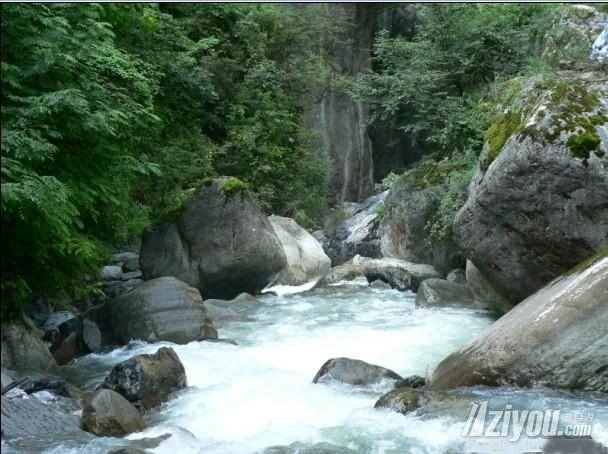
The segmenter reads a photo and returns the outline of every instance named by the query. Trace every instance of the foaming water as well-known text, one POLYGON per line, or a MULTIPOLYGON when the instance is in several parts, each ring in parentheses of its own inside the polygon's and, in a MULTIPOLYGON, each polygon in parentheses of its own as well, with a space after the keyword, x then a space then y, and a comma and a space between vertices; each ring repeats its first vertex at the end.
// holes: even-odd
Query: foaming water
MULTIPOLYGON (((388 388, 382 384, 372 389, 363 389, 337 384, 312 384, 312 377, 328 358, 344 356, 360 359, 392 369, 404 376, 430 374, 440 360, 478 334, 494 320, 490 314, 481 311, 459 308, 415 309, 413 294, 388 290, 379 290, 355 285, 327 288, 301 294, 261 297, 266 304, 253 315, 254 321, 234 323, 220 330, 221 337, 236 340, 238 344, 195 342, 185 345, 134 343, 106 354, 92 354, 78 360, 70 370, 85 388, 91 389, 101 382, 113 365, 137 354, 154 352, 162 345, 169 345, 175 349, 186 369, 189 387, 175 395, 172 400, 146 416, 149 428, 128 438, 153 437, 168 433, 173 435, 152 451, 158 453, 203 453, 234 454, 259 452, 272 445, 287 445, 297 441, 307 444, 325 442, 363 453, 435 453, 449 450, 462 451, 462 418, 448 414, 403 416, 388 410, 374 410, 374 402, 388 388)), ((535 399, 539 405, 579 403, 579 396, 553 397, 503 389, 473 391, 473 398, 479 400, 488 395, 493 398, 529 401, 535 399)), ((88 442, 86 452, 107 452, 109 445, 119 446, 120 440, 105 438, 88 442)), ((64 443, 50 448, 47 452, 82 452, 82 445, 77 448, 64 443)), ((606 431, 600 423, 596 430, 606 431)), ((592 402, 584 405, 603 407, 592 402)))

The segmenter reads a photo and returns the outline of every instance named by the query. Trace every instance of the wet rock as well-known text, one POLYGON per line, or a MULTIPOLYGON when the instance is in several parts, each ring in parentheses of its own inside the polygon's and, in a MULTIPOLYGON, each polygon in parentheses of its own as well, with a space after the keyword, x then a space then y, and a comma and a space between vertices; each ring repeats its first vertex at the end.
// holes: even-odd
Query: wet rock
POLYGON ((397 412, 404 414, 412 412, 419 408, 420 404, 421 391, 414 388, 398 388, 389 392, 378 399, 373 408, 388 408, 397 412))
POLYGON ((391 289, 391 285, 379 279, 378 279, 371 282, 370 286, 371 288, 380 289, 391 289))
POLYGON ((475 299, 483 307, 502 313, 508 312, 512 307, 511 302, 494 288, 491 284, 470 260, 467 260, 466 265, 466 278, 467 284, 475 299))
POLYGON ((286 267, 280 272, 274 281, 273 285, 300 285, 313 280, 317 280, 326 274, 330 270, 331 262, 316 239, 292 219, 278 216, 269 216, 269 221, 282 247, 287 263, 286 267))
POLYGON ((390 284, 392 288, 400 290, 411 290, 416 291, 421 282, 428 278, 439 277, 439 273, 430 265, 418 264, 397 259, 391 258, 373 259, 365 257, 355 256, 352 262, 354 266, 361 266, 368 281, 379 279, 390 284))
POLYGON ((333 358, 324 363, 313 379, 313 383, 323 383, 332 381, 336 381, 356 386, 366 386, 379 383, 384 380, 399 380, 403 378, 392 370, 356 359, 346 358, 333 358))
POLYGON ((82 319, 82 340, 87 349, 91 352, 96 352, 100 350, 102 346, 102 335, 100 330, 96 323, 91 320, 87 319, 82 319))
POLYGON ((214 324, 218 328, 224 326, 227 322, 248 320, 251 315, 264 304, 258 299, 246 293, 242 293, 235 298, 231 300, 208 299, 203 302, 208 313, 214 324))
POLYGON ((2 368, 17 370, 34 370, 45 371, 59 376, 62 374, 53 356, 40 337, 32 330, 19 323, 16 322, 12 323, 3 323, 1 329, 1 362, 2 368))
POLYGON ((459 284, 466 284, 466 275, 465 270, 459 268, 451 271, 447 274, 446 279, 447 281, 459 284))
POLYGON ((10 398, 2 395, 1 400, 1 411, 2 417, 0 420, 1 429, 3 438, 25 437, 29 436, 45 434, 74 434, 82 432, 80 428, 80 421, 78 417, 66 414, 56 410, 34 398, 10 398))
POLYGON ((435 278, 431 278, 423 281, 418 289, 415 302, 417 307, 461 306, 476 307, 477 305, 471 292, 466 285, 459 284, 442 279, 435 278))
POLYGON ((217 331, 208 316, 200 294, 198 290, 172 277, 162 277, 145 282, 131 292, 109 302, 105 307, 110 321, 109 326, 116 338, 125 344, 134 339, 140 339, 150 342, 155 342, 163 340, 182 344, 197 340, 201 340, 209 338, 217 338, 217 331))
POLYGON ((264 289, 276 274, 286 267, 286 259, 282 247, 268 219, 245 189, 241 189, 241 183, 234 179, 219 179, 208 182, 186 201, 173 222, 149 227, 143 234, 140 262, 144 278, 151 279, 163 276, 172 276, 200 290, 204 295, 214 298, 231 298, 242 292, 255 292, 264 289))
POLYGON ((340 265, 331 269, 325 277, 319 282, 319 286, 334 284, 343 281, 350 281, 359 278, 364 278, 365 276, 364 268, 359 265, 355 265, 351 263, 340 265))
POLYGON ((138 355, 116 365, 103 383, 101 387, 116 391, 140 409, 147 409, 155 407, 168 400, 170 394, 186 387, 186 376, 184 367, 173 349, 162 346, 156 353, 138 355))
POLYGON ((603 253, 585 262, 529 297, 508 312, 476 338, 443 360, 434 371, 429 387, 435 391, 465 386, 483 385, 496 386, 507 384, 521 386, 543 385, 550 387, 608 392, 608 337, 605 330, 608 325, 608 312, 605 305, 608 300, 608 248, 603 253))
POLYGON ((426 384, 426 378, 416 375, 412 375, 397 381, 395 384, 395 388, 423 388, 426 384))
POLYGON ((356 451, 340 446, 325 442, 312 444, 308 444, 300 442, 295 442, 289 445, 279 446, 273 446, 266 448, 263 452, 263 454, 354 454, 356 451))
POLYGON ((119 437, 134 432, 142 431, 145 427, 144 420, 139 412, 132 404, 119 394, 109 389, 102 389, 97 391, 86 400, 82 414, 82 423, 85 430, 100 436, 110 436, 119 437))
POLYGON ((69 384, 62 378, 53 376, 41 376, 32 378, 19 387, 28 394, 33 394, 42 391, 47 391, 56 396, 69 397, 67 398, 76 397, 75 388, 69 384))
POLYGON ((122 270, 120 266, 113 265, 104 266, 101 270, 100 275, 102 280, 110 281, 115 280, 121 280, 122 270))

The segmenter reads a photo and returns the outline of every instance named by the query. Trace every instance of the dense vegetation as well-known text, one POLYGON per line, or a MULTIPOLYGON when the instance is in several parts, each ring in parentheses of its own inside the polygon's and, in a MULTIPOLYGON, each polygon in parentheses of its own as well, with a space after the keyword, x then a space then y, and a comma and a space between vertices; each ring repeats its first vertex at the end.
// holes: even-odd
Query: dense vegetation
MULTIPOLYGON (((320 35, 329 40, 340 27, 320 6, 300 7, 268 4, 3 4, 1 29, 2 211, 2 314, 13 313, 34 293, 57 299, 92 290, 79 279, 96 268, 109 245, 130 241, 147 225, 178 206, 191 191, 209 177, 228 175, 242 180, 267 212, 290 216, 309 227, 321 224, 326 207, 328 161, 318 144, 318 132, 305 128, 306 103, 325 87, 332 63, 324 51, 320 35)), ((416 6, 417 23, 414 37, 404 37, 379 31, 374 44, 374 70, 353 80, 337 81, 340 87, 370 103, 373 121, 407 136, 424 159, 417 169, 420 181, 439 173, 433 163, 450 160, 448 190, 443 192, 437 219, 428 232, 444 236, 454 211, 459 206, 486 130, 502 105, 516 92, 511 78, 540 69, 541 37, 550 19, 552 6, 428 4, 416 6)))

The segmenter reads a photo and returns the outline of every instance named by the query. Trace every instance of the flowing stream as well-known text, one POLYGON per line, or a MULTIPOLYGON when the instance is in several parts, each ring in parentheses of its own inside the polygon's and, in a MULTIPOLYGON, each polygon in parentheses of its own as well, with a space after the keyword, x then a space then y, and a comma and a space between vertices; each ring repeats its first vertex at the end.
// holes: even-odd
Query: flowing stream
MULTIPOLYGON (((412 293, 370 288, 354 284, 292 295, 261 297, 265 304, 246 322, 235 322, 219 330, 222 337, 235 340, 238 344, 195 342, 186 345, 134 343, 104 354, 91 354, 76 361, 68 370, 84 389, 92 389, 101 382, 113 365, 137 354, 154 352, 162 345, 169 345, 175 349, 185 367, 189 386, 157 410, 146 415, 148 427, 144 432, 131 435, 131 439, 172 434, 152 452, 174 454, 233 454, 261 452, 270 447, 298 442, 304 447, 322 443, 333 453, 345 448, 362 453, 430 453, 463 452, 463 415, 447 410, 433 414, 404 416, 393 411, 373 409, 376 399, 389 389, 385 383, 371 389, 359 389, 339 384, 312 384, 312 378, 326 359, 343 356, 360 359, 392 369, 403 376, 431 373, 440 360, 478 334, 495 319, 491 314, 471 309, 455 308, 416 309, 412 293)), ((601 397, 589 394, 576 395, 539 390, 527 391, 499 388, 466 391, 475 399, 492 399, 500 404, 519 402, 527 407, 584 410, 595 413, 594 436, 607 439, 608 404, 601 397)), ((59 442, 48 447, 46 452, 61 453, 83 452, 104 453, 121 445, 120 439, 98 438, 83 445, 76 442, 59 442)), ((268 452, 297 452, 277 449, 268 452)))

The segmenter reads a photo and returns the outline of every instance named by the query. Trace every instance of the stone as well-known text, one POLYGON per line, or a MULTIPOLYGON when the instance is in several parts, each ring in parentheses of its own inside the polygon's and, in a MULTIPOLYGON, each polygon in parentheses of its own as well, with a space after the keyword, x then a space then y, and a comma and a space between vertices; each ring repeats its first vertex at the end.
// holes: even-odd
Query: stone
POLYGON ((42 328, 44 332, 44 340, 50 343, 50 350, 59 365, 64 365, 68 363, 76 357, 84 353, 81 342, 81 338, 82 322, 80 318, 70 311, 58 311, 50 314, 42 328))
MULTIPOLYGON (((513 305, 518 303, 581 261, 593 255, 606 245, 608 234, 608 171, 608 89, 605 83, 605 73, 589 73, 563 76, 548 89, 540 85, 522 97, 520 110, 521 126, 514 128, 504 144, 495 137, 485 144, 470 187, 468 199, 455 218, 452 230, 459 245, 467 257, 491 285, 513 305), (590 124, 584 135, 580 125, 590 124)), ((507 127, 498 123, 494 128, 507 127)))
POLYGON ((467 284, 475 299, 481 306, 503 314, 509 311, 512 307, 512 305, 507 298, 499 293, 470 260, 467 260, 466 265, 466 272, 465 270, 467 284))
POLYGON ((391 289, 391 285, 379 279, 377 279, 370 283, 370 287, 373 288, 382 290, 391 289))
POLYGON ((602 32, 598 35, 592 46, 592 51, 590 57, 592 59, 602 62, 608 59, 608 23, 604 28, 602 32))
POLYGON ((140 255, 136 253, 131 251, 126 251, 124 252, 123 252, 112 254, 111 259, 111 263, 113 264, 117 264, 126 262, 132 260, 138 260, 140 255))
POLYGON ((423 281, 417 291, 415 303, 416 307, 432 307, 455 306, 475 307, 477 305, 471 292, 466 285, 459 284, 442 279, 435 278, 431 278, 423 281))
POLYGON ((354 454, 357 452, 349 448, 340 446, 325 442, 311 444, 299 442, 295 442, 288 445, 272 446, 267 448, 262 451, 262 454, 354 454))
POLYGON ((395 372, 391 370, 378 365, 371 364, 360 360, 348 358, 333 358, 324 363, 313 379, 313 383, 325 383, 333 381, 349 384, 355 386, 367 386, 377 384, 385 380, 399 380, 403 378, 395 372))
POLYGON ((292 219, 278 216, 269 216, 269 221, 283 249, 287 264, 274 280, 273 285, 299 285, 322 278, 329 270, 331 266, 330 260, 317 240, 292 219))
POLYGON ((100 389, 94 393, 86 400, 82 413, 82 425, 85 430, 99 436, 107 436, 120 437, 130 433, 142 431, 145 427, 145 423, 140 413, 132 404, 119 394, 109 389, 100 389))
POLYGON ((282 247, 268 219, 250 195, 236 179, 218 179, 207 182, 187 200, 171 222, 152 226, 143 233, 140 261, 143 275, 147 280, 163 276, 172 276, 198 289, 209 298, 232 298, 243 292, 258 292, 270 284, 275 275, 286 267, 286 259, 282 247))
POLYGON ((3 440, 18 437, 24 437, 48 434, 58 435, 75 434, 82 432, 80 428, 80 422, 78 417, 61 412, 49 406, 34 398, 13 398, 1 396, 1 416, 0 421, 2 436, 3 440))
POLYGON ((428 263, 443 273, 464 265, 464 258, 452 235, 440 240, 434 239, 429 242, 427 236, 427 225, 435 219, 440 198, 448 189, 445 183, 435 185, 427 185, 421 188, 416 185, 416 179, 405 173, 392 184, 384 203, 385 209, 379 228, 379 233, 381 245, 381 253, 383 257, 399 259, 416 263, 428 263))
POLYGON ((351 263, 346 263, 332 268, 328 273, 319 283, 320 286, 324 286, 338 283, 342 281, 351 281, 355 279, 361 278, 365 278, 365 274, 363 266, 358 265, 354 265, 351 263))
POLYGON ((362 267, 365 275, 368 281, 379 279, 390 284, 392 288, 400 290, 410 290, 417 291, 421 282, 428 278, 439 277, 439 274, 435 268, 430 265, 414 263, 392 258, 372 259, 365 257, 355 256, 352 261, 353 265, 362 267))
POLYGON ((108 325, 114 335, 124 345, 133 339, 139 339, 149 342, 168 341, 180 344, 211 338, 217 338, 217 331, 207 313, 200 294, 198 290, 172 277, 161 277, 145 282, 130 292, 107 303, 105 310, 109 319, 108 325))
POLYGON ((412 375, 399 380, 395 384, 395 388, 421 388, 426 386, 426 380, 424 377, 416 375, 412 375))
POLYGON ((404 387, 406 388, 397 388, 380 397, 375 403, 374 408, 387 408, 405 415, 414 411, 419 408, 420 404, 421 391, 417 389, 404 387))
POLYGON ((608 332, 608 312, 605 305, 608 300, 608 247, 603 253, 581 264, 523 301, 494 323, 480 335, 446 358, 435 369, 429 387, 434 390, 442 390, 465 386, 486 385, 490 386, 513 385, 525 387, 539 385, 557 388, 608 392, 608 332))
POLYGON ((48 348, 33 330, 26 328, 23 324, 16 322, 10 323, 2 323, 1 332, 1 362, 2 368, 6 368, 14 370, 36 370, 48 372, 61 377, 62 373, 55 359, 48 348))
POLYGON ((122 265, 122 269, 124 273, 134 272, 135 271, 140 271, 139 256, 136 257, 138 258, 134 258, 124 262, 122 265))
POLYGON ((153 354, 145 354, 137 355, 116 365, 103 382, 102 387, 119 393, 139 409, 149 409, 155 407, 168 400, 171 393, 178 391, 186 387, 186 376, 184 367, 173 349, 167 347, 163 347, 153 354))
POLYGON ((96 352, 100 350, 102 346, 102 335, 100 329, 94 321, 87 319, 82 319, 82 340, 87 349, 91 352, 96 352))
POLYGON ((459 284, 465 284, 467 283, 466 278, 466 274, 465 270, 459 268, 451 271, 447 274, 446 279, 447 281, 459 284))
POLYGON ((113 280, 121 280, 122 270, 121 266, 111 265, 107 265, 102 268, 100 274, 102 280, 110 281, 113 280))
POLYGON ((264 303, 258 299, 246 293, 242 293, 232 300, 226 300, 208 299, 203 302, 211 319, 212 319, 215 327, 220 328, 228 322, 237 321, 245 321, 250 319, 249 316, 259 309, 264 303))
POLYGON ((126 281, 138 279, 141 279, 143 275, 141 271, 137 270, 136 271, 126 272, 122 274, 121 279, 122 281, 126 281))

